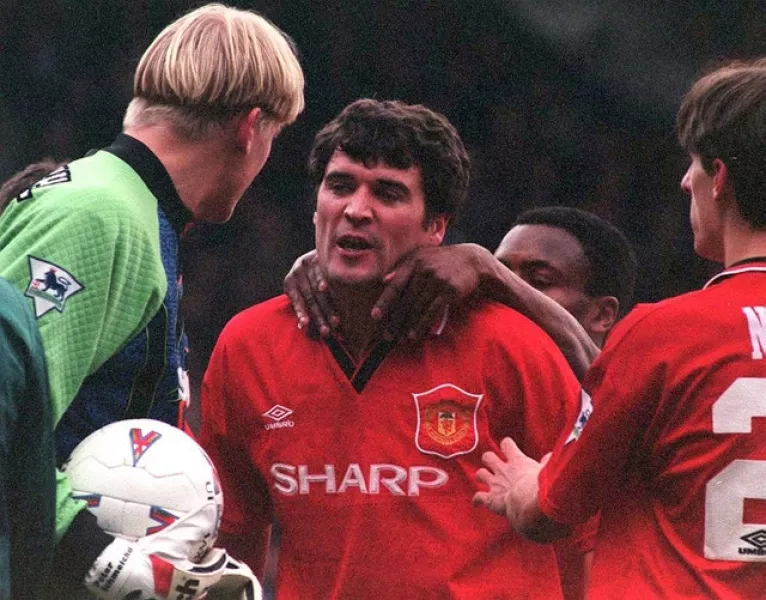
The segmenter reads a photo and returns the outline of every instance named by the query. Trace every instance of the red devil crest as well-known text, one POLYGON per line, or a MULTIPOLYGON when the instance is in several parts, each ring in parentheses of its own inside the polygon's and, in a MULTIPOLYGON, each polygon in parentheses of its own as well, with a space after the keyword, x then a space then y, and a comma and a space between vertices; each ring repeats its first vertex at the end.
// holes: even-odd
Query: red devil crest
POLYGON ((475 449, 478 443, 477 414, 483 394, 471 394, 451 384, 442 384, 426 392, 412 393, 418 413, 415 441, 417 447, 421 452, 447 458, 468 453, 475 449))

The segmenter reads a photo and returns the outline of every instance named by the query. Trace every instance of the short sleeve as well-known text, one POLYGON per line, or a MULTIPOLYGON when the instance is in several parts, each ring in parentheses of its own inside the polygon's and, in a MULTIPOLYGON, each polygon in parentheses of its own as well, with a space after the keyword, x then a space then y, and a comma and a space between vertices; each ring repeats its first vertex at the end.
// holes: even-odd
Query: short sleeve
POLYGON ((662 385, 662 360, 656 360, 659 341, 649 328, 636 326, 641 319, 643 312, 625 320, 612 335, 609 342, 586 374, 582 387, 580 411, 573 424, 561 435, 551 458, 540 474, 540 505, 543 512, 558 522, 571 525, 582 523, 598 511, 607 490, 619 484, 624 472, 624 467, 642 439, 657 403, 657 391, 662 385))
POLYGON ((238 396, 230 392, 226 375, 231 372, 230 350, 227 345, 226 329, 224 329, 214 349, 203 379, 201 395, 201 422, 199 440, 218 470, 225 500, 221 530, 230 534, 246 534, 271 522, 272 509, 267 485, 262 475, 250 462, 247 449, 250 444, 257 444, 257 431, 248 431, 246 440, 237 426, 237 411, 238 396))

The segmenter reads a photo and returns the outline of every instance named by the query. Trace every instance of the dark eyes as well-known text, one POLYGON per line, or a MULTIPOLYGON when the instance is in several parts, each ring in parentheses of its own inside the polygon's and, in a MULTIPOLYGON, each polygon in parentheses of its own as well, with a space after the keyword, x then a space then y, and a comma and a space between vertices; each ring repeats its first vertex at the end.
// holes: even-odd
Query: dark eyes
POLYGON ((387 202, 396 202, 401 200, 404 198, 404 194, 400 190, 384 187, 384 188, 376 190, 376 195, 383 200, 387 202))
POLYGON ((520 276, 530 285, 536 289, 543 291, 557 284, 554 278, 539 269, 534 269, 528 270, 522 269, 520 276))
MULTIPOLYGON (((374 188, 373 192, 378 199, 385 203, 394 203, 404 200, 407 196, 400 189, 383 185, 374 188)), ((355 191, 357 186, 352 181, 334 180, 325 180, 324 187, 336 195, 341 196, 350 194, 355 191)))
POLYGON ((543 278, 537 277, 532 277, 527 279, 527 282, 533 287, 539 290, 544 290, 554 284, 551 281, 543 278))
POLYGON ((349 193, 353 190, 353 186, 350 183, 341 181, 326 181, 324 186, 331 191, 337 194, 345 194, 349 193))

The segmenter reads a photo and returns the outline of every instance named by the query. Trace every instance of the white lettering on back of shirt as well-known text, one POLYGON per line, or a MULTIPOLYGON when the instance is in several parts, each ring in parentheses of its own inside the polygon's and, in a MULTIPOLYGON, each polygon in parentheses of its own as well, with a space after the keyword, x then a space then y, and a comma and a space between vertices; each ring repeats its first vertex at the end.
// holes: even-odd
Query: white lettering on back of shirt
POLYGON ((747 319, 752 347, 752 359, 763 359, 766 348, 766 307, 760 306, 744 307, 741 309, 747 319))

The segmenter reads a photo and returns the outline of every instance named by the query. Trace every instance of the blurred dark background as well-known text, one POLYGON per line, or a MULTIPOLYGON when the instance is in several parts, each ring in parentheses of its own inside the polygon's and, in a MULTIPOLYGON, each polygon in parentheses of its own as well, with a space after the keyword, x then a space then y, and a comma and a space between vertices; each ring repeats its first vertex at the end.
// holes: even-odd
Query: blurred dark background
MULTIPOLYGON (((682 94, 703 68, 723 59, 766 55, 766 4, 761 0, 687 0, 679 3, 642 0, 264 0, 228 3, 257 10, 290 34, 298 45, 307 80, 305 113, 276 140, 273 156, 228 225, 196 227, 187 237, 184 250, 187 323, 191 339, 193 373, 197 379, 220 328, 237 310, 281 292, 281 280, 296 257, 313 246, 312 191, 306 184, 304 165, 313 134, 348 102, 363 96, 421 102, 447 115, 460 131, 475 161, 468 206, 450 236, 453 241, 474 241, 494 250, 520 209, 561 203, 594 211, 619 226, 634 244, 639 257, 638 301, 652 301, 700 286, 715 267, 693 256, 687 200, 678 187, 687 162, 674 137, 674 115, 682 94)), ((144 48, 167 23, 201 2, 174 0, 2 0, 0 7, 0 179, 41 157, 72 158, 108 143, 120 129, 123 111, 130 98, 133 70, 144 48)))

